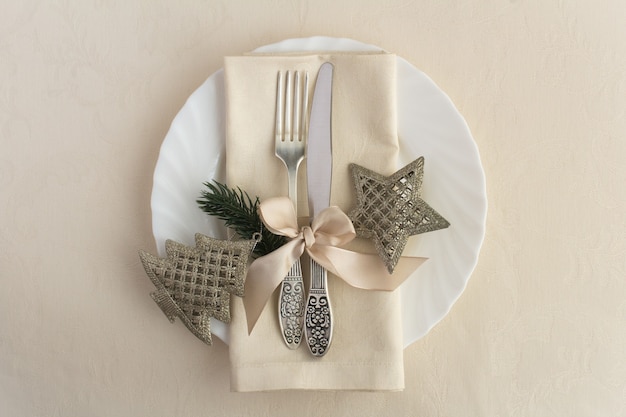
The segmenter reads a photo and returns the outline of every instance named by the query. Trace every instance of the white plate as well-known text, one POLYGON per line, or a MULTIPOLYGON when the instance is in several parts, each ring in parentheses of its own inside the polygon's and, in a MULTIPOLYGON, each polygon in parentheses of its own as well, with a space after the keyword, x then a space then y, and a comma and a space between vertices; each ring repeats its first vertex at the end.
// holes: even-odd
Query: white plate
MULTIPOLYGON (((485 180, 477 148, 465 122, 448 97, 424 74, 401 58, 397 58, 398 131, 401 149, 400 168, 420 156, 425 156, 425 169, 422 194, 424 199, 452 224, 448 229, 424 234, 410 239, 412 254, 431 258, 401 286, 404 347, 408 346, 423 336, 444 317, 463 291, 476 264, 484 236, 487 206, 485 180)), ((165 256, 164 241, 171 239, 190 245, 194 245, 194 234, 198 232, 217 237, 225 237, 225 231, 218 221, 203 213, 196 203, 205 182, 214 179, 224 182, 224 100, 223 71, 219 70, 208 78, 189 98, 174 120, 161 148, 155 171, 152 198, 153 231, 160 256, 165 256)), ((258 52, 279 52, 320 50, 353 51, 380 50, 380 48, 348 39, 313 37, 288 40, 259 48, 258 52)), ((229 340, 228 327, 213 318, 212 333, 228 344, 229 340)))

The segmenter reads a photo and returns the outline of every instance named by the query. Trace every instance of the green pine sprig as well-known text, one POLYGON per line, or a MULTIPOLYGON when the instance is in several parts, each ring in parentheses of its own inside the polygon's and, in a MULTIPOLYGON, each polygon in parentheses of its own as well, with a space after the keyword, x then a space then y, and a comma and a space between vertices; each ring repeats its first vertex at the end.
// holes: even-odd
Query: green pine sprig
POLYGON ((201 192, 201 197, 197 201, 201 210, 224 221, 226 226, 234 231, 243 239, 251 239, 255 233, 262 232, 262 240, 255 246, 254 255, 263 256, 275 250, 286 243, 286 238, 272 233, 264 227, 257 211, 260 202, 258 196, 253 200, 247 193, 239 188, 233 189, 216 181, 203 183, 208 189, 201 192))

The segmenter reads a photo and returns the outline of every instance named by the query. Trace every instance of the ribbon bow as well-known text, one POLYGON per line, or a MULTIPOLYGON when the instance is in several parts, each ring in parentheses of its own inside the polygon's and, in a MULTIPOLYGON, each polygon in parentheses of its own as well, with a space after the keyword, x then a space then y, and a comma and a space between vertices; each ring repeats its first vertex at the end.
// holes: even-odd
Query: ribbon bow
POLYGON ((267 255, 256 259, 249 268, 245 286, 245 295, 243 299, 246 312, 249 333, 252 331, 268 299, 284 278, 296 260, 306 251, 309 256, 330 272, 342 279, 351 286, 362 289, 392 291, 396 288, 428 258, 402 257, 393 274, 389 273, 378 255, 360 253, 339 248, 354 239, 356 235, 352 222, 340 208, 333 206, 321 211, 313 220, 310 226, 306 226, 299 229, 293 203, 286 197, 277 197, 264 200, 259 207, 259 213, 264 224, 272 233, 292 238, 289 242, 267 255))

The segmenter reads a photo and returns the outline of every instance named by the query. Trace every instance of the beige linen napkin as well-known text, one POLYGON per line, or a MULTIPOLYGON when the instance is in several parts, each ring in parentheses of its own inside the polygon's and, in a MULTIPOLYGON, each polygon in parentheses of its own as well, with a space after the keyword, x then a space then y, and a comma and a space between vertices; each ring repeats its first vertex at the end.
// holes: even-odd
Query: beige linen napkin
MULTIPOLYGON (((323 53, 268 55, 255 54, 224 59, 227 112, 226 169, 228 186, 237 186, 262 199, 287 195, 287 174, 284 165, 274 154, 274 138, 276 79, 278 70, 308 70, 310 75, 310 91, 312 95, 318 68, 327 60, 334 64, 332 108, 333 160, 331 205, 338 205, 346 214, 354 205, 356 200, 348 165, 356 163, 385 175, 395 172, 398 147, 396 128, 396 56, 385 53, 323 53)), ((327 354, 321 358, 311 356, 304 340, 298 350, 289 350, 284 343, 279 330, 277 307, 277 290, 269 300, 252 333, 248 334, 244 308, 241 298, 233 297, 230 348, 231 374, 231 390, 240 392, 291 389, 337 390, 400 390, 404 388, 403 343, 399 292, 367 291, 353 288, 337 277, 329 275, 329 292, 334 314, 334 331, 332 344, 327 354)), ((308 216, 305 160, 299 171, 298 216, 308 216)), ((351 248, 375 253, 371 242, 359 239, 351 248)), ((303 261, 303 269, 308 269, 308 262, 303 261)))

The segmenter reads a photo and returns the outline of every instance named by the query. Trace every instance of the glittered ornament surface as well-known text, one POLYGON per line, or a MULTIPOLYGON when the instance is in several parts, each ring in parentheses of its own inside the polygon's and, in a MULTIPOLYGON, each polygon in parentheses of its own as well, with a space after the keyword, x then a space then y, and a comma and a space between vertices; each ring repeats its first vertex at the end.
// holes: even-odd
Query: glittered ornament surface
POLYGON ((177 316, 181 319, 191 332, 207 344, 211 345, 210 316, 229 324, 231 319, 230 312, 230 295, 243 296, 244 284, 249 256, 257 241, 253 240, 231 241, 215 239, 196 233, 196 247, 190 247, 171 240, 166 241, 167 258, 159 258, 144 251, 139 252, 145 271, 157 289, 151 296, 172 323, 177 316))
POLYGON ((358 236, 372 239, 379 254, 391 274, 394 270, 410 236, 445 228, 449 226, 449 222, 428 205, 420 196, 424 169, 424 158, 420 157, 395 173, 387 177, 355 164, 350 165, 357 196, 357 207, 348 214, 353 223, 358 236))

